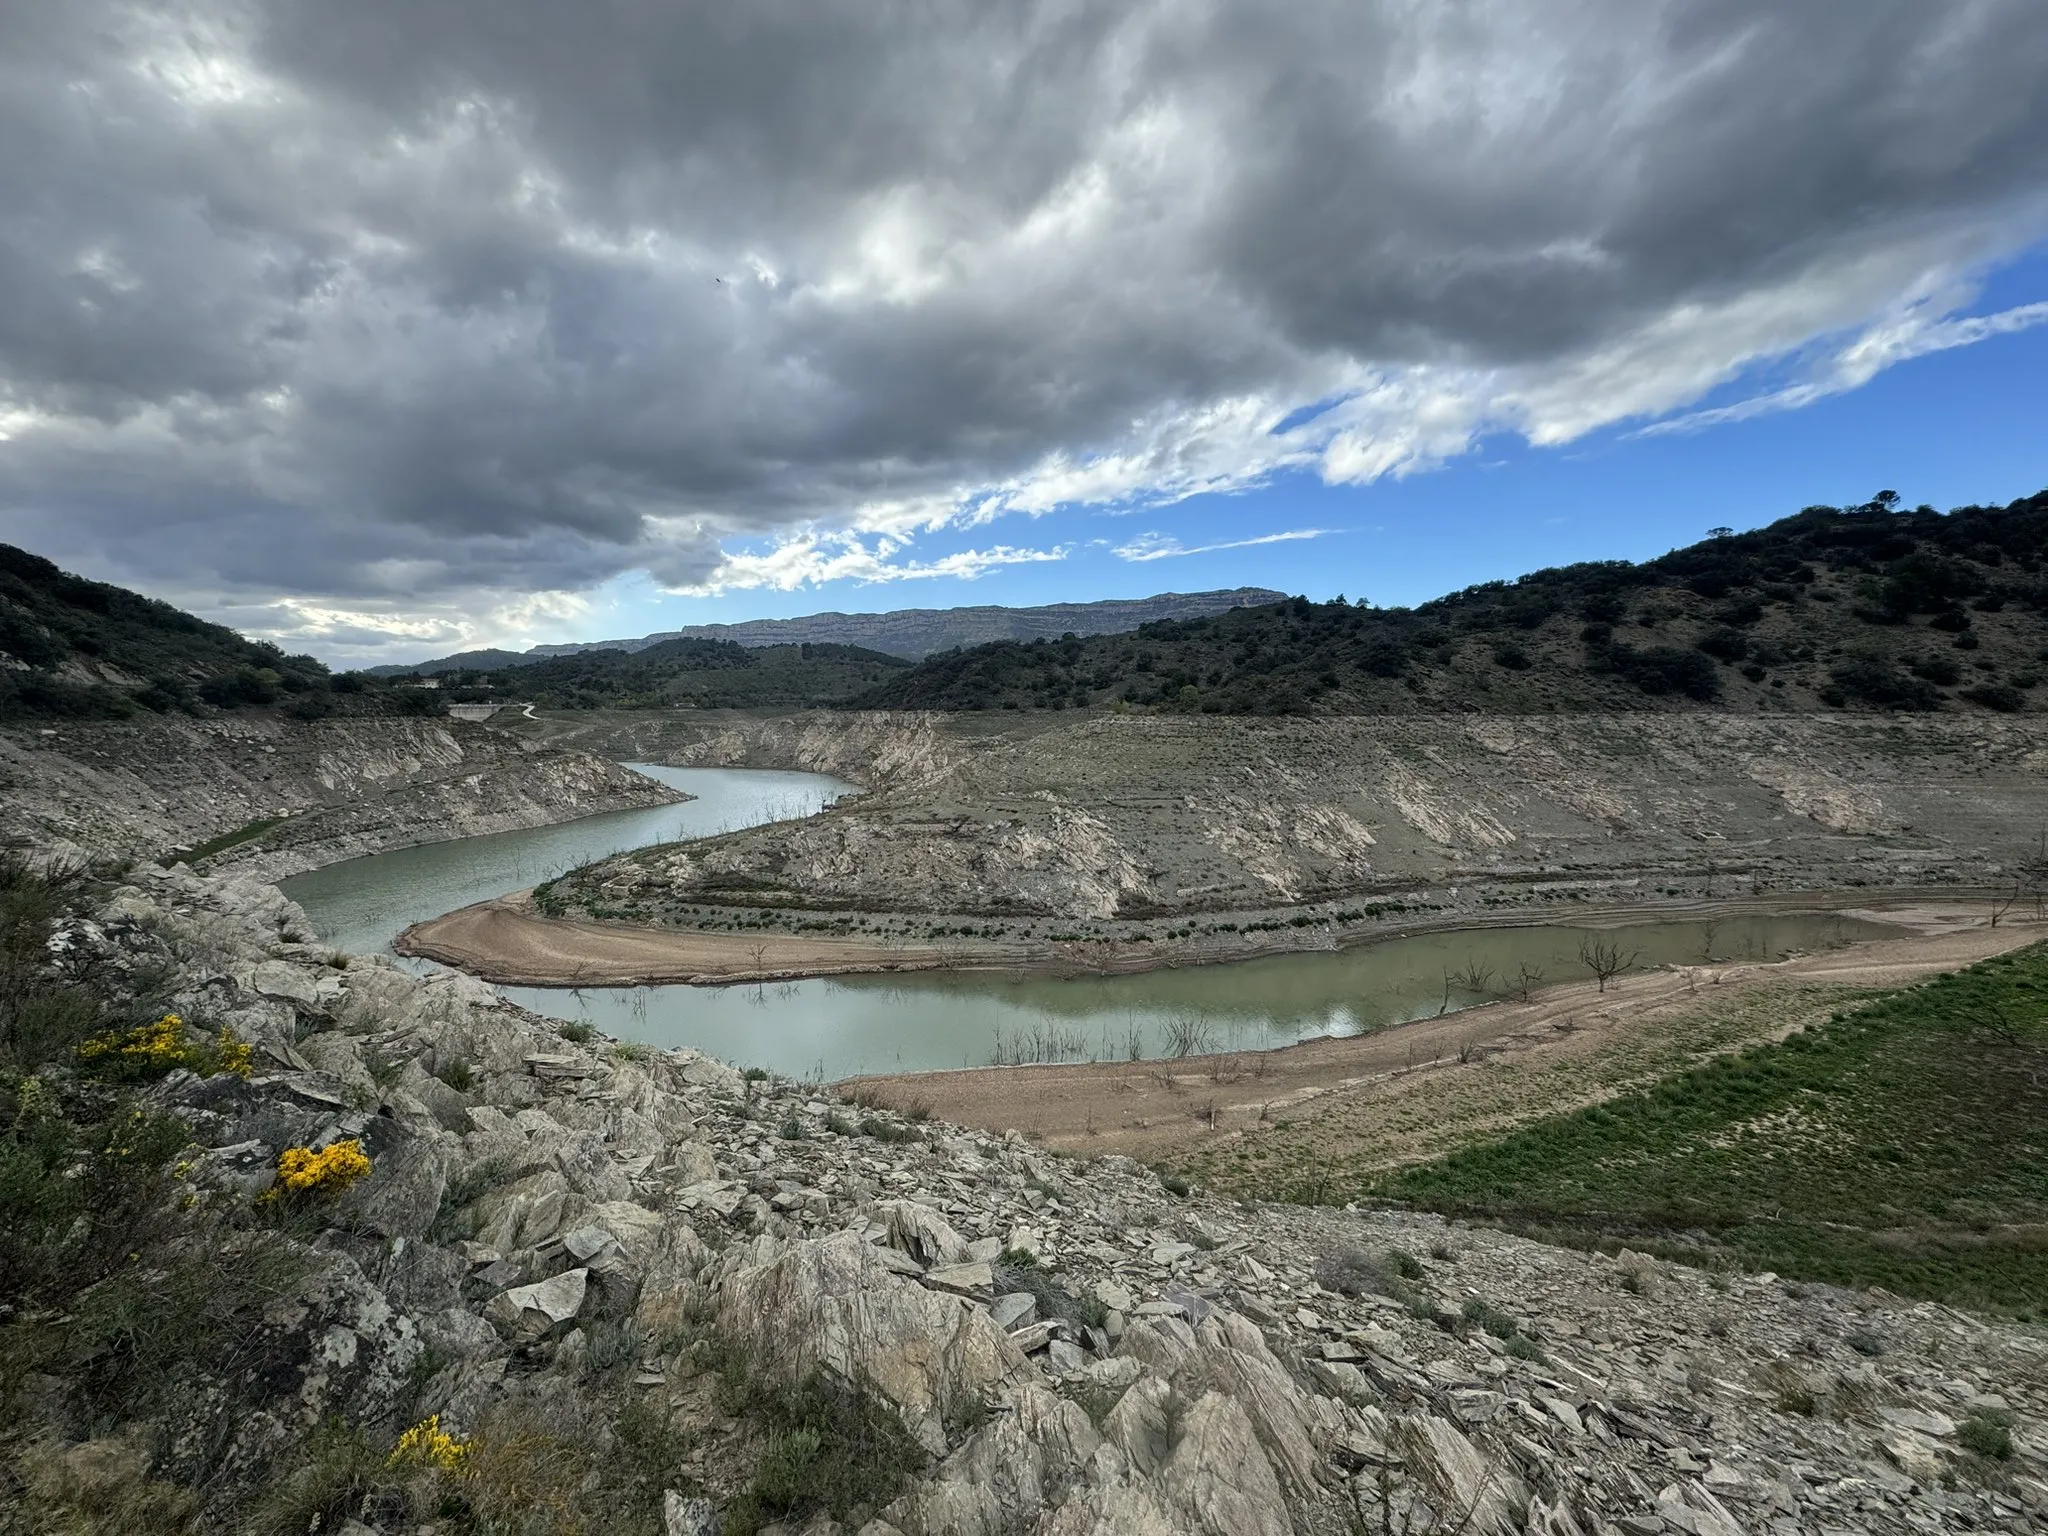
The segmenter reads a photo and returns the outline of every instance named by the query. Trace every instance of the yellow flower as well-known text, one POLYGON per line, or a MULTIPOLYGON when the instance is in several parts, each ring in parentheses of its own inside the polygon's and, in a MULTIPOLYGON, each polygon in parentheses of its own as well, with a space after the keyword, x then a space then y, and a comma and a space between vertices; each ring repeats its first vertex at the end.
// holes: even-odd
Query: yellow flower
POLYGON ((408 1429, 401 1435, 389 1460, 394 1465, 410 1463, 428 1466, 444 1471, 458 1471, 470 1449, 469 1444, 440 1429, 439 1416, 435 1414, 408 1429))
POLYGON ((251 1075, 253 1063, 253 1048, 249 1043, 241 1040, 229 1026, 223 1025, 219 1033, 216 1051, 219 1070, 246 1081, 251 1075))
POLYGON ((253 1069, 253 1048, 224 1026, 213 1045, 196 1044, 187 1040, 185 1021, 176 1013, 167 1013, 158 1020, 123 1031, 107 1031, 89 1038, 76 1049, 81 1061, 103 1061, 118 1068, 154 1075, 183 1066, 204 1077, 223 1071, 246 1080, 253 1069))
POLYGON ((170 1067, 183 1064, 187 1053, 183 1020, 176 1013, 166 1013, 159 1020, 124 1031, 111 1031, 92 1037, 78 1047, 78 1055, 85 1059, 117 1057, 145 1065, 170 1067))
POLYGON ((326 1198, 338 1195, 358 1179, 372 1171, 372 1161, 363 1151, 359 1139, 338 1140, 320 1151, 305 1147, 288 1148, 280 1154, 278 1165, 278 1188, 288 1195, 326 1198))

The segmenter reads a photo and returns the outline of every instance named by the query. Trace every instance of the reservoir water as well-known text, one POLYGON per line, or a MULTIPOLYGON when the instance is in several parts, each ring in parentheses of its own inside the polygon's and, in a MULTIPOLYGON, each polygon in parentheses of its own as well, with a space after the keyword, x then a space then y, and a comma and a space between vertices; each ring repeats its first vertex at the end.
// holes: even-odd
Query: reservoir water
POLYGON ((609 855, 659 842, 709 836, 767 822, 809 816, 858 787, 826 775, 797 772, 676 767, 631 763, 623 766, 694 797, 685 803, 600 814, 565 823, 432 843, 349 860, 280 881, 283 893, 304 907, 323 941, 351 953, 384 953, 402 930, 428 918, 533 885, 609 855))
MULTIPOLYGON (((1588 929, 1546 926, 1419 934, 1362 947, 1112 977, 1063 978, 928 973, 727 986, 499 990, 529 1009, 660 1047, 691 1045, 737 1063, 818 1079, 1032 1060, 1106 1060, 1273 1047, 1320 1035, 1353 1034, 1478 1003, 1530 984, 1588 979, 1578 954, 1588 929)), ((326 942, 356 952, 381 952, 410 923, 527 886, 619 850, 813 813, 854 787, 817 774, 627 765, 699 798, 681 805, 607 814, 561 825, 457 840, 359 858, 281 882, 326 942)), ((1897 930, 1840 916, 1797 914, 1641 924, 1599 932, 1642 967, 1774 959, 1789 950, 1822 950, 1897 930)))

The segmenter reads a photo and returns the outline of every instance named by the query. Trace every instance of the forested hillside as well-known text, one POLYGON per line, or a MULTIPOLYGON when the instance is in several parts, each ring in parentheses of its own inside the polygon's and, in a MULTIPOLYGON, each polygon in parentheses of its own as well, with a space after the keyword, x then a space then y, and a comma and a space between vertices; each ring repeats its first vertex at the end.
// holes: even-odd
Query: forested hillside
POLYGON ((34 554, 0 545, 0 717, 121 715, 131 712, 276 707, 301 715, 438 711, 445 702, 522 699, 550 708, 1145 708, 1198 713, 1327 714, 1473 710, 1512 713, 1655 708, 1937 710, 2028 710, 2048 670, 2048 491, 2001 508, 1901 509, 1889 492, 1853 508, 1814 507, 1750 533, 1721 532, 1650 562, 1585 562, 1470 588, 1407 610, 1295 599, 1108 635, 1000 642, 946 652, 918 664, 859 646, 817 643, 746 647, 728 640, 676 639, 636 651, 593 650, 515 666, 478 652, 486 666, 441 672, 438 693, 400 679, 342 675, 129 591, 69 575, 34 554))
POLYGON ((308 720, 334 714, 440 713, 438 695, 351 674, 336 678, 313 656, 293 655, 118 586, 71 575, 40 556, 0 543, 0 718, 122 718, 136 713, 274 707, 308 720))
POLYGON ((553 708, 641 708, 666 707, 729 708, 802 708, 840 703, 911 665, 900 658, 848 645, 810 643, 752 648, 724 640, 676 639, 637 651, 592 650, 512 667, 441 672, 439 682, 451 702, 518 699, 553 708))
POLYGON ((860 706, 950 709, 1128 707, 1223 713, 1498 712, 1662 708, 1934 710, 1943 708, 2028 709, 2048 669, 2042 648, 2048 641, 2048 491, 2001 508, 1902 510, 1888 491, 1859 507, 1813 507, 1752 533, 1721 532, 1650 562, 1586 562, 1474 587, 1408 610, 1294 600, 1095 639, 995 644, 934 657, 859 697, 860 706))

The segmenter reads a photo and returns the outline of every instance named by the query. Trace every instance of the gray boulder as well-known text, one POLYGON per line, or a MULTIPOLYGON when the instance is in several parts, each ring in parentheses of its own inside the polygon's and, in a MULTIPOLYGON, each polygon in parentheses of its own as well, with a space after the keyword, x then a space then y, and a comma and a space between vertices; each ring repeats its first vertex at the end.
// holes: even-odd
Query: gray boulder
POLYGON ((504 1336, 517 1342, 530 1342, 543 1337, 559 1326, 573 1321, 582 1310, 588 1294, 589 1270, 577 1267, 534 1284, 509 1288, 495 1295, 485 1306, 484 1317, 504 1336))
POLYGON ((936 1453, 945 1450, 944 1420, 973 1403, 989 1401, 1010 1384, 1035 1379, 1036 1371, 984 1311, 957 1297, 931 1292, 890 1272, 857 1233, 843 1232, 824 1239, 789 1241, 764 1236, 726 1252, 711 1281, 720 1329, 749 1348, 772 1375, 794 1381, 815 1368, 872 1391, 892 1405, 922 1444, 936 1453))
POLYGON ((890 1245, 915 1257, 927 1267, 964 1265, 969 1262, 968 1244, 938 1212, 913 1200, 886 1201, 877 1207, 875 1215, 885 1223, 890 1245))

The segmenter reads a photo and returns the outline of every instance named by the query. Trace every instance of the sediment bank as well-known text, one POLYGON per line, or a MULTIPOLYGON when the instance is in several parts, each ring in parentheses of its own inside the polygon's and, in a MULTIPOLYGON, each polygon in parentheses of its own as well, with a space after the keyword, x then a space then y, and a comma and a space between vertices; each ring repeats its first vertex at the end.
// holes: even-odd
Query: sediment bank
MULTIPOLYGON (((1653 902, 1490 912, 1451 909, 1392 921, 1296 928, 1278 922, 1273 932, 1214 935, 1148 944, 956 938, 940 943, 659 927, 542 915, 526 891, 466 907, 408 928, 393 946, 402 954, 435 960, 497 984, 531 986, 712 985, 897 971, 993 971, 1058 976, 1125 975, 1294 954, 1328 953, 1423 934, 1531 926, 1618 927, 1639 923, 1798 913, 1832 913, 1915 925, 1922 911, 1967 912, 1971 922, 1988 922, 1990 893, 1942 887, 1870 891, 1789 892, 1709 901, 1653 902)), ((1247 914, 1247 921, 1286 918, 1284 908, 1272 914, 1247 914)))

